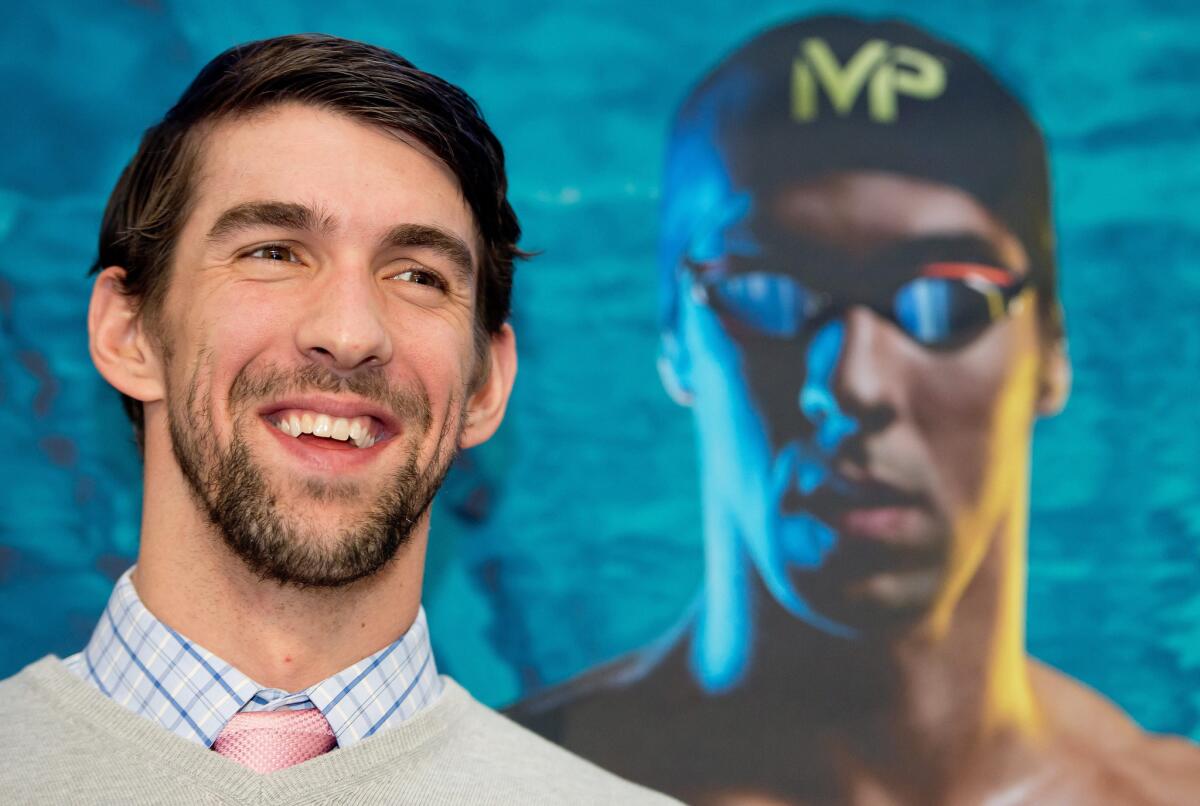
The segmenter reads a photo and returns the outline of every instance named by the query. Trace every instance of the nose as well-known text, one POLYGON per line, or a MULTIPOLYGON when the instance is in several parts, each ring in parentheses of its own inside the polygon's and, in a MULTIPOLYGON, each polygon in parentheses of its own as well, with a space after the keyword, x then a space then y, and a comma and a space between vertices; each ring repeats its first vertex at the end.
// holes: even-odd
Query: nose
POLYGON ((376 293, 372 275, 360 266, 330 267, 321 282, 313 284, 309 303, 296 330, 296 347, 312 361, 334 371, 346 373, 359 369, 384 365, 391 360, 393 347, 389 331, 385 324, 382 302, 376 293))
POLYGON ((847 440, 864 433, 878 430, 892 420, 893 410, 886 398, 887 383, 882 339, 885 325, 869 310, 852 306, 843 316, 825 323, 809 341, 806 351, 806 371, 798 402, 800 410, 813 427, 818 447, 828 453, 836 452, 847 440))

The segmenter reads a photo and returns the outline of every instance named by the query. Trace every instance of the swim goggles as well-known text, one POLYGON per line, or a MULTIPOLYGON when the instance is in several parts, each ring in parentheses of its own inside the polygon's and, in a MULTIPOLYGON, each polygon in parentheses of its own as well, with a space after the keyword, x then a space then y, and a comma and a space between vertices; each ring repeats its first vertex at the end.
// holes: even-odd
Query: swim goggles
POLYGON ((989 325, 1009 315, 1022 292, 1028 287, 1027 276, 1003 268, 971 262, 932 262, 921 267, 916 276, 900 285, 886 300, 849 299, 809 288, 791 275, 759 270, 731 272, 688 261, 684 264, 692 278, 693 299, 713 309, 726 323, 735 324, 742 330, 776 339, 794 339, 854 305, 866 307, 904 332, 917 343, 933 349, 951 349, 969 341, 989 325))

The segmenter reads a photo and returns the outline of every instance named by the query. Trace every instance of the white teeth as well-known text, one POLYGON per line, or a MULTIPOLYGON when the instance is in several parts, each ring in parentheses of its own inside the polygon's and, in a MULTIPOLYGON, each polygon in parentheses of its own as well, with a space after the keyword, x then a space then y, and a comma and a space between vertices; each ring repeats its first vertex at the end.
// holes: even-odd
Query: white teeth
POLYGON ((336 418, 333 422, 330 435, 333 439, 341 441, 346 441, 349 435, 350 426, 348 421, 342 418, 336 418))
POLYGON ((293 413, 276 421, 272 419, 272 424, 281 431, 295 437, 305 434, 342 441, 351 441, 359 448, 369 447, 377 442, 377 437, 372 435, 372 423, 370 417, 357 417, 352 419, 333 417, 329 415, 305 412, 300 414, 293 413))
POLYGON ((350 423, 349 437, 358 448, 365 448, 375 444, 376 438, 372 436, 370 424, 369 420, 365 418, 357 418, 350 423))

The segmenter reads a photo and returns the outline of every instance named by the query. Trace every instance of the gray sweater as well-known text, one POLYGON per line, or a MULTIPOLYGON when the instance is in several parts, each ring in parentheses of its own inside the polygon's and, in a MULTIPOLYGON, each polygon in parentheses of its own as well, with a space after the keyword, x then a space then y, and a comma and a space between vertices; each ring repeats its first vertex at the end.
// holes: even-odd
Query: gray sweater
POLYGON ((522 806, 545 804, 617 804, 624 806, 671 804, 674 800, 628 783, 534 735, 477 702, 448 677, 441 698, 407 722, 382 731, 357 745, 331 752, 282 771, 261 776, 169 731, 113 702, 69 672, 58 658, 46 657, 0 684, 0 804, 411 804, 512 804, 522 806))

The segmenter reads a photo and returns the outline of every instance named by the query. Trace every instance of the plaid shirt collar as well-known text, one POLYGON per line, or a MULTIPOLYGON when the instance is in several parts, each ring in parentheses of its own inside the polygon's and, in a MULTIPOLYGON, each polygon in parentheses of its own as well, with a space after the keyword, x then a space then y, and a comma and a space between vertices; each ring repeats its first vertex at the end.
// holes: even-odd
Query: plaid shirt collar
POLYGON ((423 607, 407 633, 388 646, 327 679, 300 692, 290 693, 262 686, 216 656, 156 619, 142 604, 130 579, 131 569, 120 578, 85 650, 64 660, 69 669, 111 699, 184 738, 211 746, 223 726, 239 711, 318 708, 328 720, 340 747, 350 746, 384 728, 406 720, 439 697, 443 684, 436 670, 423 607))

